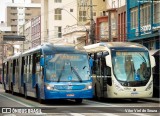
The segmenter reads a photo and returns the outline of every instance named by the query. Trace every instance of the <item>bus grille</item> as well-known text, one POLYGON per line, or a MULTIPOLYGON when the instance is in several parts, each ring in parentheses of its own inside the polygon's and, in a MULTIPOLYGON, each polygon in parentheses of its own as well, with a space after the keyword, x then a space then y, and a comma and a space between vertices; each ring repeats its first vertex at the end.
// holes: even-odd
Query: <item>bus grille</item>
POLYGON ((56 85, 55 84, 54 89, 61 90, 80 90, 85 89, 85 85, 70 85, 72 86, 68 85, 56 85))

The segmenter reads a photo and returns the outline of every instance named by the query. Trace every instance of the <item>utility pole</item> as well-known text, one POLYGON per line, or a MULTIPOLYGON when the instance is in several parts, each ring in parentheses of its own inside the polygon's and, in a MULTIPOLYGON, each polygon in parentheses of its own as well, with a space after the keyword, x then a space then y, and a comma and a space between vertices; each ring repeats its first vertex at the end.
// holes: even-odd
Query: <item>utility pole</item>
POLYGON ((111 27, 112 29, 111 22, 111 10, 110 12, 109 10, 108 15, 109 21, 108 19, 109 25, 109 42, 113 41, 112 40, 112 31, 111 27))
POLYGON ((92 44, 96 43, 95 42, 95 24, 93 18, 93 7, 92 0, 90 0, 90 39, 92 44))

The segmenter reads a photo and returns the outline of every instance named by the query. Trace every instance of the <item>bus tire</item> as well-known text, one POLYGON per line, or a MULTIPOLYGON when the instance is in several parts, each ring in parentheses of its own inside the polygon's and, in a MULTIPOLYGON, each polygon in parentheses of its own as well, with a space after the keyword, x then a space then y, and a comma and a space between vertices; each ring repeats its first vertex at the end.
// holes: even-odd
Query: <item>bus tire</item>
POLYGON ((138 102, 138 98, 131 98, 131 101, 134 102, 138 102))
POLYGON ((75 101, 77 104, 81 104, 83 100, 82 98, 78 98, 80 99, 75 99, 75 101))
POLYGON ((25 83, 24 86, 24 96, 27 100, 28 99, 27 95, 27 91, 25 83))
POLYGON ((36 86, 36 98, 39 103, 42 104, 44 103, 44 100, 40 98, 40 96, 38 86, 36 86))
POLYGON ((13 83, 11 83, 11 92, 13 96, 14 94, 14 92, 13 83))
POLYGON ((4 82, 4 87, 5 93, 8 93, 7 89, 6 91, 6 86, 4 82))
POLYGON ((94 91, 95 93, 94 98, 97 99, 98 98, 97 94, 97 90, 96 85, 95 83, 94 91))

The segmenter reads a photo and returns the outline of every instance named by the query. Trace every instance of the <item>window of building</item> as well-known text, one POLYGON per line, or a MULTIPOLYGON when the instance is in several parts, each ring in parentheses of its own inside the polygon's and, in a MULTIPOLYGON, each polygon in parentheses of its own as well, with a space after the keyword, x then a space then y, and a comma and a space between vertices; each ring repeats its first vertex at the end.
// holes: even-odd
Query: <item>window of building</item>
POLYGON ((26 10, 30 10, 30 8, 26 8, 26 10))
POLYGON ((25 22, 29 21, 29 19, 25 19, 25 22))
POLYGON ((137 28, 138 26, 138 8, 136 7, 137 8, 132 8, 131 11, 131 17, 130 15, 131 19, 131 23, 130 21, 131 29, 137 28))
POLYGON ((61 3, 63 1, 61 0, 54 0, 55 3, 61 3))
POLYGON ((86 15, 86 11, 79 11, 79 21, 81 22, 85 22, 87 20, 86 15))
POLYGON ((153 9, 154 7, 154 14, 153 19, 154 17, 154 23, 160 23, 160 2, 155 2, 154 5, 153 9))
POLYGON ((24 15, 29 16, 32 14, 27 13, 24 15))
POLYGON ((105 16, 106 15, 106 11, 100 11, 100 16, 105 16))
POLYGON ((96 12, 93 12, 93 16, 96 16, 96 12))
POLYGON ((62 18, 61 9, 57 8, 56 10, 55 8, 55 20, 61 20, 62 18))
POLYGON ((151 14, 151 10, 150 3, 147 3, 140 6, 140 26, 145 26, 151 24, 151 16, 150 18, 151 14))
POLYGON ((70 9, 70 12, 73 12, 73 9, 70 9))
POLYGON ((55 26, 54 34, 55 38, 61 38, 62 36, 62 28, 59 26, 55 26))
POLYGON ((23 21, 23 19, 19 19, 19 21, 23 21))
POLYGON ((11 27, 17 27, 17 25, 11 25, 11 27))
POLYGON ((16 10, 18 8, 14 7, 11 7, 12 10, 16 10))
POLYGON ((11 15, 17 15, 17 13, 11 13, 11 15))

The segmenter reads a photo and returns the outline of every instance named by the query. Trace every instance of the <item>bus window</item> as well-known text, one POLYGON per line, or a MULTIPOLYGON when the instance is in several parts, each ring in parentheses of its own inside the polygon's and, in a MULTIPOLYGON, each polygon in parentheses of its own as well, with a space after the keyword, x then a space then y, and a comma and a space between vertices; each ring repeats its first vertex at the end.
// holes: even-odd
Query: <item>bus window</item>
MULTIPOLYGON (((128 82, 129 81, 134 81, 134 64, 132 58, 132 57, 133 56, 129 55, 125 57, 125 70, 128 82)), ((119 69, 121 69, 120 67, 119 69)))

